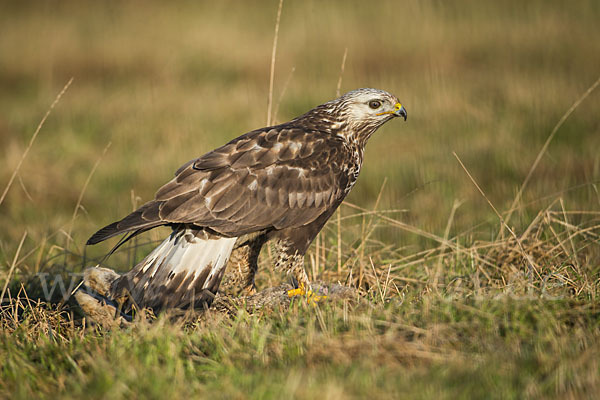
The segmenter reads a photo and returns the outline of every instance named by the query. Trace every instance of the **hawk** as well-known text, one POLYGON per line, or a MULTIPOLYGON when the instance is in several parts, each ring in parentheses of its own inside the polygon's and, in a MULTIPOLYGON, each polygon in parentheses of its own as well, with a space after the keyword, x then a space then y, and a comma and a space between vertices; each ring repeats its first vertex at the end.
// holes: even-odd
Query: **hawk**
POLYGON ((138 307, 149 307, 155 310, 193 307, 210 305, 217 292, 233 294, 252 293, 259 252, 266 241, 274 241, 275 266, 293 276, 296 287, 289 295, 310 295, 310 283, 303 266, 304 256, 310 244, 355 184, 362 165, 365 145, 373 133, 386 122, 396 117, 408 118, 406 110, 395 96, 383 90, 364 88, 349 92, 334 100, 327 102, 288 122, 251 131, 208 153, 181 166, 173 179, 159 189, 154 199, 120 220, 97 231, 86 243, 92 245, 120 234, 127 233, 117 246, 138 234, 159 226, 168 225, 174 230, 160 245, 130 271, 113 282, 110 291, 112 298, 123 298, 125 293, 138 307))

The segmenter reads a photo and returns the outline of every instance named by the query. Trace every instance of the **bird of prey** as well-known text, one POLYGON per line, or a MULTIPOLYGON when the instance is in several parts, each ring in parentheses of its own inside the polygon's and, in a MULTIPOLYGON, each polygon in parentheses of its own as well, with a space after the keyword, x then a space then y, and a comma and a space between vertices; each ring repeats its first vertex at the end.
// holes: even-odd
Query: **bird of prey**
POLYGON ((289 295, 310 295, 310 283, 303 266, 304 255, 310 244, 355 184, 362 165, 365 145, 373 133, 386 122, 396 117, 408 118, 406 110, 395 96, 383 90, 364 88, 349 92, 334 100, 327 102, 288 122, 251 131, 204 155, 188 162, 178 169, 174 178, 159 189, 154 199, 122 219, 99 230, 87 241, 88 246, 127 232, 121 243, 140 233, 162 225, 169 225, 174 231, 141 262, 111 285, 111 296, 117 298, 126 294, 138 307, 149 307, 155 310, 209 306, 217 292, 252 293, 259 252, 267 241, 274 241, 275 266, 293 276, 296 287, 289 295))

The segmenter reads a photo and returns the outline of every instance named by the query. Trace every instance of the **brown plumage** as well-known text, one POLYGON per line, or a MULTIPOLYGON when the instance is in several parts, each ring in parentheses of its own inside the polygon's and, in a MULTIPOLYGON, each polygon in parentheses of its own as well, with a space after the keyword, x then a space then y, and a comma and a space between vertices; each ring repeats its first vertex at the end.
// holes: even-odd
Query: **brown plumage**
POLYGON ((124 218, 101 229, 88 240, 87 244, 94 244, 120 234, 130 232, 125 240, 136 234, 161 225, 171 225, 174 230, 172 235, 131 271, 113 285, 115 298, 128 291, 136 304, 155 308, 178 307, 209 303, 218 289, 224 273, 227 259, 231 257, 222 291, 237 292, 252 289, 257 256, 266 240, 276 239, 277 258, 276 266, 292 273, 300 285, 307 287, 309 283, 302 265, 304 255, 311 242, 354 185, 362 164, 364 145, 379 126, 396 116, 406 117, 406 112, 393 95, 377 89, 359 89, 319 106, 303 115, 283 124, 251 131, 208 153, 183 165, 175 174, 175 178, 159 189, 155 198, 124 218))

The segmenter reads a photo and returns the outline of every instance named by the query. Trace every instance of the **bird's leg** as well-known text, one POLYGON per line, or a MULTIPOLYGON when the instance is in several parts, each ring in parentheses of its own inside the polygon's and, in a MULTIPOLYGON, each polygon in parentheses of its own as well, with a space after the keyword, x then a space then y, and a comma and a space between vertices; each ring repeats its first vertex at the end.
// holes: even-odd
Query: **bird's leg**
POLYGON ((254 286, 254 277, 257 267, 250 262, 250 246, 242 246, 233 250, 229 258, 225 272, 218 291, 220 294, 235 297, 244 294, 251 294, 255 291, 254 286))
POLYGON ((232 251, 221 283, 219 289, 220 294, 229 296, 250 295, 255 294, 256 290, 254 283, 254 279, 258 266, 258 257, 261 248, 265 241, 264 236, 260 236, 251 240, 244 241, 232 251))
POLYGON ((302 256, 299 262, 295 262, 291 267, 291 272, 294 278, 298 284, 298 288, 294 289, 288 291, 288 297, 292 298, 298 296, 306 296, 309 304, 318 302, 328 297, 324 295, 319 295, 312 291, 312 289, 303 265, 304 256, 302 256))
POLYGON ((293 259, 288 259, 287 272, 289 274, 291 273, 297 285, 297 288, 288 291, 288 297, 299 296, 303 296, 310 292, 311 288, 309 280, 303 266, 304 260, 303 256, 296 255, 291 258, 293 259))
POLYGON ((306 296, 309 303, 315 303, 327 297, 325 296, 317 295, 312 291, 310 282, 304 268, 304 255, 300 255, 297 251, 290 254, 288 248, 281 248, 281 244, 276 244, 277 255, 277 259, 275 264, 276 268, 284 270, 287 274, 291 274, 297 283, 298 287, 288 291, 288 297, 306 296))

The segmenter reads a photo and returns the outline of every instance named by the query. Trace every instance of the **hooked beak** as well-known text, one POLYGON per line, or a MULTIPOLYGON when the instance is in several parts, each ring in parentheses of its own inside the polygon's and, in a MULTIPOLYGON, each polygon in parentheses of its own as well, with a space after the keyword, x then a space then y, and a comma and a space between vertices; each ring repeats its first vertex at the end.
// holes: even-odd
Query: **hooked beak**
POLYGON ((405 108, 399 103, 396 103, 395 108, 396 111, 394 112, 393 113, 394 116, 399 117, 403 117, 406 122, 407 118, 407 112, 405 108))
POLYGON ((407 112, 405 108, 399 103, 396 103, 394 107, 394 111, 388 111, 377 114, 378 115, 390 114, 395 117, 403 117, 406 122, 407 116, 407 112))

